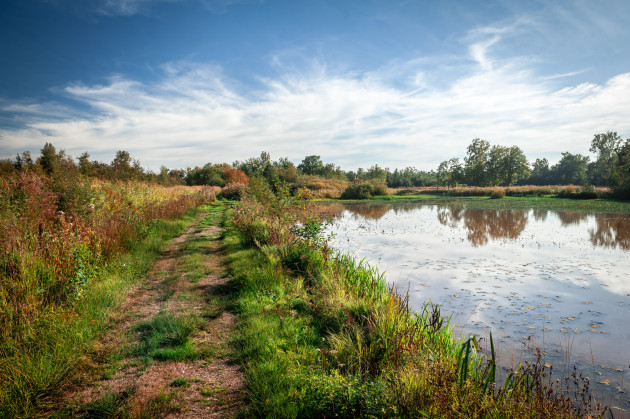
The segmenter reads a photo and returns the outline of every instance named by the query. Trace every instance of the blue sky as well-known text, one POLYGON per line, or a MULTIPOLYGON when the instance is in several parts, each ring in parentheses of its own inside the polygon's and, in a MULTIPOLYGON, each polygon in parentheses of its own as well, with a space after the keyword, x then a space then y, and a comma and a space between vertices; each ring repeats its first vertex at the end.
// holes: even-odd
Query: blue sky
POLYGON ((309 0, 2 0, 0 14, 0 159, 28 149, 36 156, 46 141, 76 157, 86 150, 97 160, 111 162, 117 150, 127 150, 146 167, 156 170, 163 164, 172 168, 242 160, 268 150, 274 160, 285 156, 298 164, 305 155, 315 154, 348 170, 377 164, 388 167, 431 169, 450 157, 463 157, 472 138, 483 138, 494 144, 521 147, 530 160, 544 156, 554 163, 564 151, 587 154, 593 134, 610 130, 630 138, 630 1, 445 1, 309 0))

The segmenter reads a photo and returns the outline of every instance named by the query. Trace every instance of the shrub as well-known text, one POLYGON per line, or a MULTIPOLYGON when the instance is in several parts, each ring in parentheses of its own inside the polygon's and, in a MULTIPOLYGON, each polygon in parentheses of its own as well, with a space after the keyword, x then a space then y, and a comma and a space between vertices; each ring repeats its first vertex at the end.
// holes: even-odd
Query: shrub
POLYGON ((373 195, 376 196, 385 196, 389 195, 387 186, 383 184, 375 184, 373 187, 373 195))
POLYGON ((369 199, 374 193, 374 188, 372 184, 368 183, 356 183, 348 186, 345 191, 341 195, 341 199, 369 199))
POLYGON ((247 185, 243 183, 233 183, 223 187, 221 193, 223 198, 230 200, 240 200, 242 197, 247 187, 247 185))
POLYGON ((506 192, 505 190, 501 188, 497 188, 491 192, 490 198, 493 199, 500 199, 506 196, 506 192))

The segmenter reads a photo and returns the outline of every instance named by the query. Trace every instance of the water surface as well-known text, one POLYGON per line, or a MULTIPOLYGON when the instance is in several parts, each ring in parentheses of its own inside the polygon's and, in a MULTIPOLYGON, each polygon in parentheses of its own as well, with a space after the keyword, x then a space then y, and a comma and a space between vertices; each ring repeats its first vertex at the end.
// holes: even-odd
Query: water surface
POLYGON ((335 220, 331 230, 334 234, 333 247, 348 251, 375 264, 403 294, 409 293, 411 305, 420 309, 427 300, 439 305, 443 314, 450 316, 455 333, 486 337, 490 330, 499 348, 499 364, 513 368, 529 356, 524 346, 538 345, 546 355, 545 361, 554 365, 554 374, 571 369, 574 364, 589 377, 597 395, 609 405, 630 409, 630 214, 618 214, 536 210, 477 210, 461 206, 412 203, 334 205, 335 220))

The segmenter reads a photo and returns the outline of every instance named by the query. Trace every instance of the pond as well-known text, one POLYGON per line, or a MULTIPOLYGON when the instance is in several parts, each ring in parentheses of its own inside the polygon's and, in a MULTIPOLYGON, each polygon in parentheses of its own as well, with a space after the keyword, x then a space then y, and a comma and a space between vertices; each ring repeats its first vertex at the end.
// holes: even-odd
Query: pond
POLYGON ((562 377, 576 365, 590 379, 592 392, 604 403, 622 410, 630 409, 630 214, 618 214, 536 210, 489 210, 469 209, 462 205, 411 203, 390 204, 332 204, 328 209, 334 216, 332 245, 337 250, 348 251, 378 267, 401 294, 409 294, 410 304, 420 310, 428 300, 438 305, 444 315, 450 316, 455 335, 477 335, 487 344, 490 331, 498 348, 498 363, 506 368, 516 368, 521 361, 532 358, 527 348, 539 347, 545 355, 544 361, 554 366, 554 377, 562 377))

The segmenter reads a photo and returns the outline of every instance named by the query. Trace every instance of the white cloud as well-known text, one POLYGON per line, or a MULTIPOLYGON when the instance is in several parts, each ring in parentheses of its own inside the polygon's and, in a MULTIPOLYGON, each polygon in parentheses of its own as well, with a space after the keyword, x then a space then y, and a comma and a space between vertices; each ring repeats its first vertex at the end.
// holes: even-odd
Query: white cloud
POLYGON ((23 123, 23 128, 0 130, 0 148, 10 157, 24 150, 37 151, 48 141, 76 156, 86 150, 99 160, 110 161, 116 150, 125 149, 153 170, 165 163, 170 168, 246 159, 266 149, 275 158, 287 156, 298 163, 305 155, 318 154, 327 162, 334 162, 347 169, 370 166, 375 163, 393 168, 411 165, 423 169, 434 169, 441 160, 463 155, 472 138, 481 137, 495 144, 520 146, 529 158, 546 157, 553 162, 564 151, 586 154, 593 134, 613 129, 626 138, 630 133, 630 73, 620 74, 602 84, 588 83, 558 88, 559 77, 538 77, 518 59, 498 60, 492 57, 492 49, 508 31, 496 28, 492 30, 478 30, 469 40, 474 63, 461 58, 441 57, 445 66, 457 67, 457 77, 435 84, 441 70, 426 57, 404 63, 394 62, 372 73, 329 73, 324 65, 316 65, 311 73, 290 71, 277 78, 260 79, 262 89, 250 91, 224 75, 218 67, 178 63, 165 66, 162 80, 152 85, 118 76, 101 85, 71 84, 65 90, 66 95, 87 105, 91 111, 82 113, 50 104, 0 104, 5 112, 18 113, 23 123))

